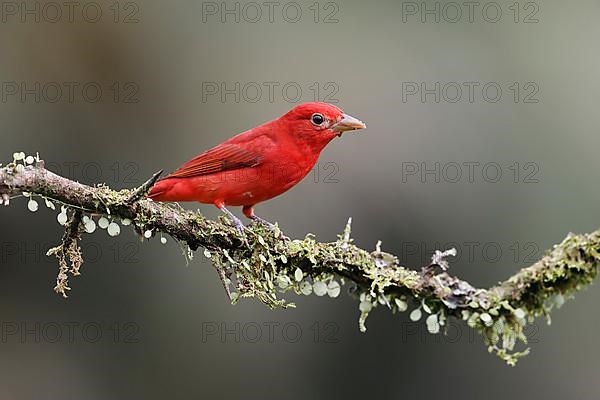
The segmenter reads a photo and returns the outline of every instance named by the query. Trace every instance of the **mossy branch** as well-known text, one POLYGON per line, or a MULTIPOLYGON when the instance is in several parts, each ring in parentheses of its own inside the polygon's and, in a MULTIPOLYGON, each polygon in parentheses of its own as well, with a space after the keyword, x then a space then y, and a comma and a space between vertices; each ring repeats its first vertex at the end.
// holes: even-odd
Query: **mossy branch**
POLYGON ((48 252, 59 258, 59 274, 55 290, 66 297, 68 273, 78 276, 83 259, 77 243, 85 232, 92 233, 95 229, 94 217, 102 216, 98 222, 114 237, 120 232, 119 222, 123 225, 131 224, 137 233, 149 239, 157 233, 167 234, 186 247, 190 258, 198 248, 203 247, 205 256, 210 258, 234 303, 241 297, 256 297, 270 307, 294 306, 279 298, 279 293, 293 291, 299 294, 338 297, 341 282, 351 285, 351 294, 360 299, 360 329, 365 330, 365 318, 374 307, 383 306, 395 311, 406 311, 409 300, 417 304, 410 316, 412 320, 420 320, 423 311, 427 314, 426 323, 430 333, 444 332, 449 316, 461 319, 481 333, 490 349, 511 365, 529 350, 515 351, 516 340, 526 343, 523 327, 537 316, 548 316, 551 309, 562 304, 565 298, 592 282, 597 273, 600 245, 600 231, 581 235, 570 234, 546 253, 544 257, 532 266, 521 270, 507 280, 489 289, 480 289, 448 273, 446 257, 454 255, 454 250, 434 253, 431 264, 418 271, 401 266, 394 255, 381 251, 379 242, 373 252, 352 245, 350 221, 336 242, 318 243, 311 234, 301 240, 287 240, 277 233, 254 223, 247 232, 248 245, 225 219, 214 221, 206 219, 199 213, 184 210, 177 205, 157 203, 142 196, 149 184, 133 190, 114 191, 104 185, 90 187, 57 175, 45 169, 43 161, 16 153, 12 163, 0 168, 0 204, 8 205, 11 197, 23 194, 29 198, 29 210, 38 210, 34 196, 42 196, 49 207, 54 208, 53 202, 60 202, 63 207, 58 221, 66 226, 62 244, 48 252))

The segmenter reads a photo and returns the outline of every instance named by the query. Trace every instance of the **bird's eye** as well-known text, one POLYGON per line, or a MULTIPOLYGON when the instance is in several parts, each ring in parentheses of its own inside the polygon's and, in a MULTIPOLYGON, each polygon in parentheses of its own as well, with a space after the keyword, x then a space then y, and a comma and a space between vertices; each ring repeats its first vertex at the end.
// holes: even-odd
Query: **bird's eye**
POLYGON ((322 124, 325 120, 324 116, 322 114, 316 113, 312 115, 311 118, 312 123, 318 126, 322 124))

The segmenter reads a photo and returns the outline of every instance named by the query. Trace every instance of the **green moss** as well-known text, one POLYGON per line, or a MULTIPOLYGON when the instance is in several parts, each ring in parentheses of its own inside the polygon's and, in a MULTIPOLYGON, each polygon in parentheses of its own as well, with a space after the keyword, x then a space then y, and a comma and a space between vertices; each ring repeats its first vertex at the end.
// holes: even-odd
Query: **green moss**
MULTIPOLYGON (((425 311, 428 330, 433 333, 443 332, 442 327, 449 316, 459 318, 482 335, 489 349, 511 365, 530 350, 516 348, 528 345, 524 328, 542 315, 550 321, 550 311, 560 306, 577 291, 590 284, 596 276, 600 257, 600 230, 586 235, 570 234, 563 242, 555 246, 537 263, 520 271, 508 280, 488 290, 478 289, 446 272, 448 264, 444 257, 454 255, 454 251, 436 252, 430 265, 418 272, 401 266, 396 257, 381 250, 380 242, 372 253, 356 247, 352 241, 350 221, 334 243, 319 243, 311 233, 302 240, 281 240, 277 231, 253 224, 248 232, 248 247, 227 220, 208 221, 201 214, 187 211, 176 205, 159 205, 143 200, 133 206, 127 202, 133 191, 127 190, 114 191, 103 185, 82 191, 75 200, 48 181, 41 181, 33 193, 53 198, 76 209, 89 209, 115 217, 133 219, 134 227, 140 232, 147 230, 167 232, 185 244, 190 257, 199 246, 205 246, 228 291, 232 284, 236 289, 231 295, 232 303, 243 297, 255 297, 271 308, 294 306, 279 296, 290 292, 321 295, 329 292, 329 284, 335 282, 335 293, 339 293, 337 282, 353 282, 353 294, 358 300, 360 331, 366 330, 366 319, 370 311, 378 306, 387 307, 393 312, 407 310, 411 300, 419 314, 425 311)), ((14 187, 21 173, 31 173, 34 167, 21 165, 15 161, 2 169, 6 187, 14 187)), ((24 183, 22 189, 29 192, 30 184, 24 183)))

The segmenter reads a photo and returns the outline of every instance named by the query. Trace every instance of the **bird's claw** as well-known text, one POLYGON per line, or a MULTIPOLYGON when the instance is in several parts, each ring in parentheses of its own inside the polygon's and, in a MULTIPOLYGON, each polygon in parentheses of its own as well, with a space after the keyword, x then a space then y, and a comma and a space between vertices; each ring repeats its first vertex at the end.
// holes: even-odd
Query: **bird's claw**
POLYGON ((247 229, 243 224, 239 218, 238 218, 226 208, 222 205, 218 207, 229 217, 229 219, 232 223, 238 232, 242 242, 243 242, 245 246, 249 248, 250 247, 247 238, 245 231, 247 229))
POLYGON ((290 238, 284 235, 281 231, 278 226, 266 220, 255 215, 250 218, 254 221, 254 222, 262 225, 265 226, 275 233, 276 237, 277 237, 283 240, 290 240, 290 238))
POLYGON ((246 232, 245 232, 247 229, 240 220, 236 217, 235 216, 232 220, 233 224, 236 229, 237 230, 242 242, 243 242, 246 247, 250 247, 249 244, 247 237, 246 232))
POLYGON ((250 247, 245 230, 247 228, 243 227, 243 228, 236 227, 240 236, 241 240, 246 247, 250 248, 250 247))

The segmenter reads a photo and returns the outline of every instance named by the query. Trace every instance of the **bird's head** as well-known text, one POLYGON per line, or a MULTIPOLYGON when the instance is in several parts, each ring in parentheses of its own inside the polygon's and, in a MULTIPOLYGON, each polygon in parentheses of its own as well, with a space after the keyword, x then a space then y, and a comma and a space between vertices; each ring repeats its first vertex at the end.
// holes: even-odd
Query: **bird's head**
POLYGON ((319 145, 325 146, 330 141, 334 138, 341 136, 344 132, 366 128, 365 124, 356 118, 346 114, 339 108, 331 104, 320 102, 309 102, 297 106, 280 118, 288 128, 289 133, 298 139, 319 145))

